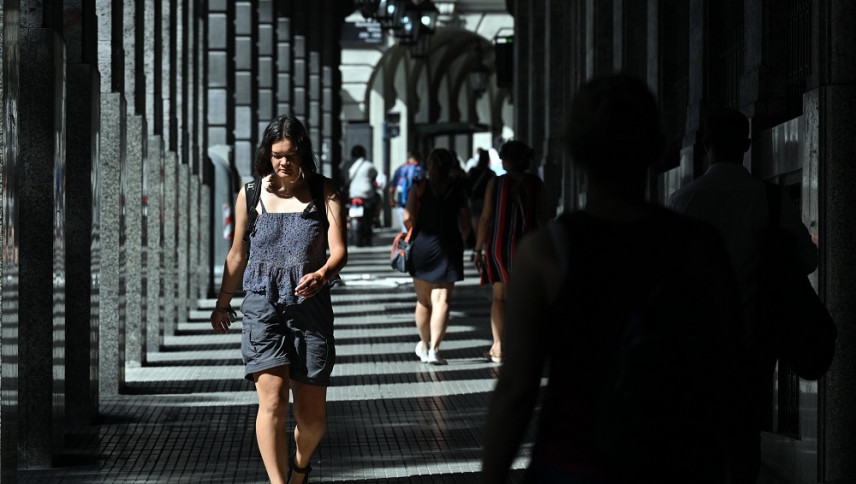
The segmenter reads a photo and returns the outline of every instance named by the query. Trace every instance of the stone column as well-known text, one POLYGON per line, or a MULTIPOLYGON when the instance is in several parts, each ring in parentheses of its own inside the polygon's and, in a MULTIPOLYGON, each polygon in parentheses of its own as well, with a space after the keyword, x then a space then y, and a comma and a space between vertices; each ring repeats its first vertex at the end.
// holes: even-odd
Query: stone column
POLYGON ((698 142, 698 133, 701 128, 705 87, 705 30, 706 0, 690 0, 689 11, 689 56, 688 101, 685 134, 680 156, 680 166, 676 169, 677 187, 684 185, 702 174, 701 167, 704 154, 698 142))
POLYGON ((513 11, 511 12, 515 19, 514 25, 513 73, 512 98, 514 102, 513 126, 515 138, 527 141, 531 135, 528 120, 530 116, 529 91, 531 87, 531 80, 529 76, 530 62, 528 58, 531 40, 528 25, 530 21, 529 2, 521 1, 514 1, 512 7, 513 11))
POLYGON ((178 161, 176 153, 172 151, 166 151, 164 155, 163 168, 162 204, 163 228, 163 263, 162 280, 163 294, 162 298, 163 310, 163 335, 170 336, 175 334, 176 324, 178 316, 176 302, 178 264, 177 255, 177 229, 178 189, 177 185, 178 161))
POLYGON ((51 466, 53 451, 62 447, 64 435, 65 385, 64 299, 65 295, 65 170, 66 166, 65 137, 65 55, 63 43, 54 29, 39 27, 44 24, 39 12, 30 10, 21 16, 20 55, 28 61, 20 63, 20 103, 27 108, 19 112, 19 127, 20 165, 17 171, 20 279, 18 289, 19 318, 18 345, 18 386, 19 408, 18 461, 21 468, 51 466))
POLYGON ((853 249, 853 235, 856 231, 856 221, 852 214, 852 207, 856 205, 856 188, 853 183, 856 178, 856 146, 853 142, 852 126, 856 125, 856 68, 852 60, 852 48, 856 43, 856 34, 850 26, 856 21, 856 3, 823 0, 813 4, 816 9, 812 16, 817 23, 813 28, 817 47, 812 56, 815 89, 805 96, 804 100, 816 91, 820 116, 817 120, 819 171, 818 175, 819 213, 819 246, 820 264, 818 276, 819 293, 825 302, 838 326, 836 354, 829 372, 819 383, 818 448, 819 482, 856 482, 856 426, 856 414, 852 403, 856 400, 856 328, 856 295, 853 290, 856 285, 856 253, 853 249))
POLYGON ((307 123, 308 103, 308 78, 309 58, 307 37, 309 33, 309 26, 310 4, 294 4, 294 10, 291 17, 293 21, 292 28, 292 67, 293 71, 292 78, 292 111, 302 122, 307 123))
MULTIPOLYGON (((163 263, 164 253, 162 244, 163 236, 162 198, 163 184, 163 168, 164 152, 163 141, 160 136, 148 136, 146 157, 144 167, 144 195, 146 202, 144 208, 147 240, 145 253, 146 305, 145 345, 147 353, 159 351, 164 342, 164 314, 162 306, 163 296, 163 263)), ((145 353, 142 358, 147 359, 145 353)))
POLYGON ((565 128, 565 110, 573 93, 565 89, 565 79, 571 69, 568 64, 569 58, 565 51, 570 48, 563 42, 557 43, 551 39, 563 38, 568 27, 569 16, 565 14, 569 7, 566 0, 551 0, 545 5, 544 24, 544 37, 543 42, 545 53, 543 61, 543 129, 544 133, 540 150, 543 155, 543 163, 541 167, 541 173, 546 186, 545 204, 550 209, 550 217, 556 214, 556 209, 565 202, 561 201, 562 191, 562 180, 570 177, 570 166, 565 161, 566 152, 563 140, 565 128))
POLYGON ((142 251, 143 223, 142 219, 143 179, 143 167, 146 157, 146 123, 141 115, 129 115, 126 121, 127 125, 124 205, 125 219, 125 275, 126 306, 125 310, 126 332, 126 363, 131 366, 140 366, 144 360, 145 348, 143 321, 143 264, 142 251))
MULTIPOLYGON (((277 114, 282 114, 292 112, 292 61, 291 22, 290 17, 280 16, 277 19, 277 26, 276 30, 277 38, 277 51, 276 60, 277 82, 276 94, 277 114)), ((283 11, 278 13, 282 15, 283 11)))
POLYGON ((548 40, 545 34, 546 29, 545 2, 526 2, 529 8, 528 35, 529 42, 527 52, 528 67, 527 76, 530 80, 527 92, 528 104, 531 114, 528 119, 528 138, 521 138, 524 142, 531 146, 534 152, 534 163, 539 166, 544 160, 545 118, 541 113, 547 112, 546 95, 546 88, 549 80, 545 73, 545 63, 548 50, 547 44, 548 40))
POLYGON ((67 90, 75 95, 66 97, 66 118, 74 121, 66 124, 67 133, 66 218, 67 223, 66 244, 66 360, 65 369, 67 422, 72 425, 85 425, 94 421, 98 414, 98 299, 93 280, 99 270, 97 266, 99 233, 94 223, 98 210, 97 199, 93 196, 97 189, 97 134, 99 130, 100 106, 100 81, 98 72, 92 63, 96 58, 93 35, 95 11, 81 2, 65 4, 66 18, 81 20, 77 23, 67 22, 64 28, 64 35, 68 57, 66 66, 67 90))
POLYGON ((230 119, 234 121, 234 91, 231 87, 231 72, 234 55, 230 55, 230 39, 235 39, 233 34, 234 28, 233 23, 229 21, 227 10, 216 10, 212 4, 209 8, 208 17, 208 44, 206 52, 208 65, 207 74, 207 103, 209 107, 206 119, 208 143, 212 146, 232 144, 232 134, 230 128, 230 119))
POLYGON ((257 3, 257 44, 258 54, 257 58, 258 68, 256 72, 257 94, 258 100, 256 105, 257 131, 259 137, 269 123, 278 113, 275 112, 275 95, 274 91, 276 75, 274 57, 276 49, 273 3, 269 0, 262 0, 257 3))
POLYGON ((176 321, 186 321, 189 314, 189 295, 188 291, 190 275, 189 258, 189 244, 188 239, 190 227, 189 207, 190 184, 189 165, 182 163, 176 158, 176 171, 175 197, 177 202, 175 206, 176 230, 176 279, 177 283, 176 304, 176 321))
POLYGON ((123 79, 120 67, 113 55, 113 23, 121 20, 121 11, 114 10, 112 2, 98 0, 96 7, 98 18, 98 63, 101 81, 100 158, 98 166, 100 188, 98 192, 99 200, 100 263, 99 284, 99 391, 101 395, 118 395, 124 383, 125 367, 125 334, 124 321, 119 313, 123 295, 120 289, 120 282, 123 272, 120 264, 121 242, 121 168, 125 157, 126 109, 124 96, 119 92, 123 79))
MULTIPOLYGON (((18 385, 19 374, 18 365, 19 350, 18 345, 19 315, 18 292, 20 268, 19 263, 19 230, 17 174, 21 164, 18 139, 19 129, 18 124, 0 122, 0 193, 2 200, 0 207, 0 242, 2 246, 0 271, 0 390, 3 396, 0 400, 0 482, 14 482, 17 478, 18 434, 26 429, 19 429, 19 419, 20 415, 18 385)), ((20 104, 20 82, 18 64, 10 62, 19 58, 19 6, 17 1, 4 1, 0 9, 0 92, 0 120, 16 119, 20 116, 17 108, 20 104)))
MULTIPOLYGON (((309 15, 309 25, 310 29, 306 36, 308 49, 307 68, 307 110, 305 122, 308 130, 311 142, 316 153, 320 152, 321 146, 321 55, 322 43, 330 41, 322 38, 324 17, 335 17, 329 2, 313 2, 309 15)), ((325 167, 319 164, 318 168, 320 172, 324 173, 325 167)), ((332 167, 326 167, 326 172, 332 175, 332 167)), ((322 161, 319 155, 318 162, 322 161)))
POLYGON ((614 42, 613 33, 613 6, 611 1, 586 0, 585 17, 586 47, 586 77, 590 78, 600 75, 611 73, 614 67, 613 60, 613 46, 614 42))
POLYGON ((236 1, 234 8, 235 49, 234 94, 235 103, 233 132, 235 149, 234 153, 235 165, 241 175, 247 177, 251 176, 254 156, 254 146, 256 141, 253 136, 255 123, 254 108, 254 97, 256 86, 253 71, 255 50, 253 43, 253 34, 254 28, 252 3, 248 1, 236 1))

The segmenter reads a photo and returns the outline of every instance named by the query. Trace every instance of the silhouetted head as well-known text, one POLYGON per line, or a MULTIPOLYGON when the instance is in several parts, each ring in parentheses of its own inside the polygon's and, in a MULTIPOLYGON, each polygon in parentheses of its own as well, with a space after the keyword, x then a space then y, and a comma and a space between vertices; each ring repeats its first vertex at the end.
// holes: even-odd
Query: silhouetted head
POLYGON ((407 161, 413 163, 421 163, 421 157, 419 152, 415 151, 409 151, 407 157, 408 155, 407 161))
POLYGON ((364 158, 367 155, 366 150, 362 145, 356 145, 352 148, 351 153, 351 157, 354 159, 364 158))
POLYGON ((300 161, 300 166, 304 173, 315 173, 317 169, 310 138, 304 126, 296 117, 289 115, 280 115, 271 122, 264 131, 261 142, 257 149, 254 170, 257 176, 263 177, 273 172, 271 146, 287 137, 295 147, 296 154, 300 161))
POLYGON ((444 148, 436 148, 430 152, 427 161, 427 178, 432 182, 440 182, 449 178, 453 165, 455 161, 452 152, 444 148))
POLYGON ((504 169, 510 172, 522 172, 529 168, 534 155, 533 150, 527 145, 521 141, 516 140, 512 140, 503 144, 500 149, 499 156, 503 163, 504 169))
POLYGON ((712 161, 718 162, 720 161, 742 163, 743 154, 751 147, 750 132, 750 127, 748 119, 743 113, 734 109, 723 108, 714 112, 705 120, 704 131, 704 141, 705 149, 712 157, 712 161))
POLYGON ((490 164, 490 155, 488 151, 483 149, 479 148, 477 165, 476 166, 480 169, 485 169, 489 168, 490 164))
POLYGON ((643 81, 623 74, 617 74, 592 79, 580 88, 572 102, 567 121, 567 135, 568 147, 575 163, 585 169, 590 176, 604 181, 613 180, 644 180, 648 167, 658 161, 662 155, 664 142, 656 99, 643 81))

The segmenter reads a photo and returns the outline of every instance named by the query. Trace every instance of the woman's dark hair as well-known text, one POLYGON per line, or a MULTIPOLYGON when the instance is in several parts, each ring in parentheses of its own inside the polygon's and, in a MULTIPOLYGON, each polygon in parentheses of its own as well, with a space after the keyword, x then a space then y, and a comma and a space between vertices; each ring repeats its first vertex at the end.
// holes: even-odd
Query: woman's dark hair
POLYGON ((643 80, 623 74, 616 74, 593 79, 582 86, 573 99, 567 119, 567 135, 568 147, 575 163, 587 170, 592 175, 614 178, 638 177, 661 158, 664 144, 657 101, 643 80))
POLYGON ((271 148, 273 144, 287 138, 294 144, 296 153, 300 160, 303 173, 315 173, 317 169, 315 158, 310 138, 304 126, 296 117, 289 115, 281 115, 271 121, 265 130, 260 144, 257 149, 254 170, 256 176, 263 177, 273 173, 273 168, 271 158, 271 148))
POLYGON ((432 182, 441 182, 449 178, 451 170, 455 161, 451 151, 444 148, 436 148, 430 152, 427 161, 427 179, 432 182))
POLYGON ((512 140, 503 144, 500 149, 499 155, 500 159, 507 163, 509 171, 521 172, 526 170, 530 167, 531 161, 534 155, 533 150, 527 145, 521 141, 516 140, 512 140))

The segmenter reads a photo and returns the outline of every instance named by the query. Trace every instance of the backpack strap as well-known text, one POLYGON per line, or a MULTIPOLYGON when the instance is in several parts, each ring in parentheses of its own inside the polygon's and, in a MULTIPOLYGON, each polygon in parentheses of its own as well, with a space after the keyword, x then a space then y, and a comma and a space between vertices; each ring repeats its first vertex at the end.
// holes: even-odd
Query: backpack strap
POLYGON ((255 178, 251 181, 246 183, 244 187, 247 205, 248 225, 243 237, 244 243, 248 245, 250 242, 250 236, 254 229, 254 228, 258 214, 256 208, 260 199, 260 192, 261 178, 255 178))
POLYGON ((326 179, 322 174, 316 173, 310 177, 308 183, 309 185, 310 195, 314 203, 318 204, 323 212, 324 217, 323 218, 325 225, 329 224, 327 217, 327 207, 324 195, 324 183, 326 179))

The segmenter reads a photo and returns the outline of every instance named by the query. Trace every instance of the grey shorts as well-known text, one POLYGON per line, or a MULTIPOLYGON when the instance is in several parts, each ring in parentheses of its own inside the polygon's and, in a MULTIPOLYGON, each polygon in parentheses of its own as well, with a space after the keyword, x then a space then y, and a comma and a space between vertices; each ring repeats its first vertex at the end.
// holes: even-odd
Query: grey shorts
POLYGON ((325 288, 315 296, 295 305, 275 305, 268 301, 264 293, 247 292, 241 308, 243 314, 241 346, 242 358, 245 365, 245 378, 252 381, 254 373, 280 366, 288 365, 290 378, 302 383, 321 386, 329 386, 331 373, 335 362, 335 343, 333 333, 333 315, 329 288, 325 288))

